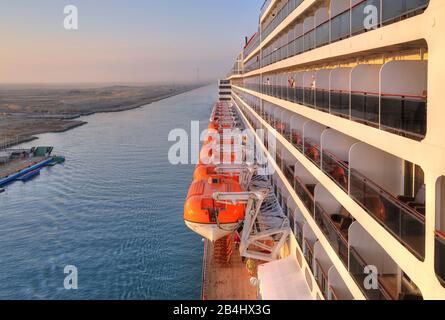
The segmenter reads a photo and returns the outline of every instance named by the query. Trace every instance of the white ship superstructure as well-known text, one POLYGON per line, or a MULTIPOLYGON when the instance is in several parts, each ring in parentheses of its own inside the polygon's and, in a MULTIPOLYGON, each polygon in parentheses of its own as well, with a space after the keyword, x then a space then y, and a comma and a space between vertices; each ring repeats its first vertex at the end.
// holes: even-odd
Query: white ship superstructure
MULTIPOLYGON (((267 0, 261 10, 258 32, 252 37, 238 57, 230 76, 231 98, 242 117, 253 130, 264 129, 276 135, 276 152, 270 153, 276 168, 273 181, 276 196, 290 221, 292 232, 281 258, 297 260, 295 272, 303 274, 310 296, 315 299, 373 299, 396 300, 421 299, 445 299, 445 127, 443 123, 445 116, 441 97, 445 75, 445 40, 445 1, 439 0, 267 0)), ((260 272, 260 293, 267 297, 262 281, 268 281, 260 272)), ((266 150, 271 147, 267 138, 261 140, 266 150)), ((220 87, 220 98, 228 93, 220 87)))

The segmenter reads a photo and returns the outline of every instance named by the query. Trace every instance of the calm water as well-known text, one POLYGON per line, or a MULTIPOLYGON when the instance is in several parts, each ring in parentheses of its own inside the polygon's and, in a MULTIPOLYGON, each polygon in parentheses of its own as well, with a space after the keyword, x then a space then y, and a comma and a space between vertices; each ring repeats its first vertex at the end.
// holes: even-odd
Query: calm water
POLYGON ((25 184, 18 182, 9 187, 6 193, 0 195, 0 299, 199 299, 202 253, 202 240, 187 230, 182 220, 183 201, 190 183, 193 166, 171 166, 167 157, 171 144, 168 140, 168 134, 172 128, 183 128, 190 132, 190 120, 199 120, 206 125, 212 103, 216 100, 216 87, 209 86, 155 103, 139 109, 118 113, 98 114, 84 118, 90 124, 62 134, 44 134, 30 145, 54 145, 57 153, 65 155, 68 161, 63 165, 43 170, 41 176, 25 184), (79 274, 79 291, 68 291, 63 288, 64 268, 67 264, 77 266, 79 274))

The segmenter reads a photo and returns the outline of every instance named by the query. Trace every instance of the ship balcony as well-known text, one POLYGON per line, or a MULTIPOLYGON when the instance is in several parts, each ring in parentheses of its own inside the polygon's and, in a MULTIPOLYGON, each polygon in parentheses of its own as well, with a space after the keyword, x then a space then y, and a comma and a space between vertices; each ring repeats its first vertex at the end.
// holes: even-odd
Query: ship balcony
POLYGON ((352 215, 320 184, 318 184, 315 189, 315 203, 314 218, 317 224, 330 243, 332 247, 346 267, 348 266, 348 234, 349 228, 354 221, 352 215))
POLYGON ((401 201, 402 197, 396 197, 362 174, 355 170, 351 170, 350 194, 357 202, 363 206, 365 210, 384 226, 392 234, 397 238, 413 253, 420 259, 423 259, 425 251, 425 217, 423 213, 425 210, 425 203, 413 203, 411 206, 401 201))
MULTIPOLYGON (((277 129, 289 128, 291 134, 282 135, 298 150, 316 165, 367 212, 371 216, 419 259, 423 259, 425 252, 425 197, 426 193, 422 169, 409 162, 366 144, 320 124, 297 115, 289 117, 289 113, 281 108, 265 102, 267 110, 265 120, 273 124, 277 129)), ((279 165, 297 194, 311 213, 315 210, 314 192, 317 181, 299 164, 295 164, 286 148, 278 144, 279 165)))
POLYGON ((321 244, 317 241, 314 246, 314 254, 313 258, 314 270, 314 276, 321 292, 326 300, 330 299, 329 298, 329 272, 331 268, 334 268, 333 264, 321 244))
MULTIPOLYGON (((377 8, 379 17, 375 27, 379 28, 392 23, 423 13, 429 4, 429 0, 331 0, 326 7, 326 2, 322 2, 319 6, 311 9, 312 15, 304 14, 305 19, 299 18, 283 29, 277 37, 263 48, 264 55, 261 60, 261 66, 264 67, 279 61, 316 48, 324 46, 369 31, 365 27, 363 22, 366 17, 364 11, 367 6, 372 5, 377 8)), ((263 28, 262 39, 265 39, 299 4, 293 6, 293 1, 288 1, 292 5, 283 7, 283 8, 267 27, 263 28)))
MULTIPOLYGON (((318 227, 351 275, 367 299, 376 300, 401 300, 422 299, 422 295, 417 287, 379 244, 342 206, 330 192, 316 180, 314 176, 300 163, 296 160, 293 154, 277 140, 277 164, 318 227), (364 285, 369 283, 369 266, 375 266, 377 287, 364 285)), ((326 250, 318 240, 315 232, 305 219, 299 207, 283 183, 274 183, 280 204, 287 212, 293 232, 307 262, 314 275, 318 285, 327 299, 346 299, 352 297, 348 288, 344 283, 331 261, 326 258, 326 250)), ((331 147, 342 162, 345 157, 341 150, 346 151, 352 145, 350 164, 351 172, 356 167, 357 155, 361 155, 361 160, 365 168, 373 158, 379 163, 389 164, 389 172, 394 172, 396 167, 403 167, 403 161, 384 157, 389 156, 365 144, 352 140, 341 140, 342 133, 327 128, 322 135, 322 145, 331 147), (336 141, 339 149, 332 148, 330 142, 336 141), (358 146, 363 149, 353 150, 358 146)), ((442 269, 441 265, 445 241, 445 237, 437 232, 436 241, 436 267, 440 279, 442 269)), ((409 189, 415 189, 414 185, 419 185, 423 181, 413 181, 401 176, 392 176, 391 181, 404 181, 404 185, 409 189)), ((405 171, 421 171, 419 169, 405 165, 405 171)), ((371 177, 375 167, 370 167, 368 173, 371 177)), ((269 110, 271 114, 277 115, 276 111, 269 110)), ((382 184, 390 182, 381 180, 382 184)), ((420 173, 412 173, 417 177, 420 173)), ((282 117, 288 116, 282 112, 282 117)), ((387 171, 381 175, 386 176, 387 171)))
POLYGON ((394 261, 386 252, 360 224, 354 221, 349 230, 349 270, 357 284, 365 295, 370 300, 417 300, 422 299, 422 295, 416 285, 411 281, 394 261), (377 277, 370 279, 370 271, 377 277))
POLYGON ((445 175, 438 178, 436 185, 436 221, 435 244, 435 269, 436 275, 440 282, 445 288, 445 175))
POLYGON ((311 229, 307 223, 303 227, 303 248, 302 248, 305 259, 313 275, 315 273, 314 252, 314 247, 318 240, 312 229, 311 229))
POLYGON ((286 4, 281 7, 275 14, 275 15, 269 22, 269 23, 264 24, 262 34, 262 39, 266 39, 284 20, 291 13, 304 1, 302 0, 289 0, 286 4))
MULTIPOLYGON (((325 299, 332 300, 337 299, 348 300, 352 300, 353 297, 344 281, 340 276, 324 249, 317 240, 292 197, 289 197, 287 201, 288 214, 291 227, 300 248, 304 248, 303 251, 308 264, 313 271, 315 279, 325 299), (303 238, 303 229, 304 230, 304 237, 303 238)), ((343 255, 346 268, 348 264, 348 247, 346 241, 346 246, 341 248, 344 248, 343 255)), ((293 181, 293 173, 287 172, 288 180, 293 181)), ((336 246, 332 242, 333 247, 336 246)), ((319 224, 318 219, 315 218, 319 224)))
POLYGON ((328 300, 343 300, 341 301, 349 300, 353 300, 354 298, 347 286, 335 267, 331 267, 328 273, 328 300))
MULTIPOLYGON (((289 220, 290 227, 293 233, 300 248, 303 248, 303 227, 306 223, 306 221, 303 215, 298 207, 292 197, 289 197, 287 201, 287 207, 288 209, 287 216, 289 220)), ((293 177, 293 172, 292 175, 293 177)))
MULTIPOLYGON (((363 292, 367 299, 376 300, 421 299, 421 294, 416 286, 380 246, 353 218, 329 192, 320 184, 313 185, 317 181, 298 163, 292 164, 294 160, 289 152, 278 144, 277 163, 283 170, 285 176, 289 183, 293 185, 297 195, 307 209, 335 252, 363 292), (376 288, 369 288, 365 286, 368 266, 377 266, 376 288)), ((287 211, 291 222, 291 227, 304 254, 305 258, 313 273, 319 287, 326 299, 352 299, 352 295, 318 240, 315 233, 307 223, 292 198, 286 193, 286 197, 279 197, 287 211)), ((279 190, 279 194, 284 192, 279 190)))
POLYGON ((320 69, 322 70, 269 75, 265 77, 265 84, 261 86, 261 93, 319 110, 389 132, 419 141, 427 135, 427 61, 403 61, 391 61, 382 65, 376 64, 371 65, 361 64, 354 67, 329 69, 320 69))
POLYGON ((272 2, 272 0, 265 0, 261 8, 260 13, 260 18, 261 18, 269 7, 272 2))
POLYGON ((258 31, 250 40, 249 42, 244 49, 243 54, 244 57, 247 57, 259 46, 260 42, 260 35, 258 31))

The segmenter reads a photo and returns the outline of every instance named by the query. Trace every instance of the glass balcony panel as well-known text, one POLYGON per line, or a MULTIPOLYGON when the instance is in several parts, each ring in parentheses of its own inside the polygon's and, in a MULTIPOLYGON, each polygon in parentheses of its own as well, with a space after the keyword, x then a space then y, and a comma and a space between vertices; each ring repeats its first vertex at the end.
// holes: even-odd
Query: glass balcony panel
POLYGON ((425 219, 423 215, 405 204, 387 192, 355 170, 351 170, 350 196, 366 209, 369 213, 405 245, 410 250, 420 258, 424 258, 425 250, 425 219))
POLYGON ((304 37, 302 36, 298 38, 297 38, 295 42, 296 54, 300 54, 300 53, 304 52, 304 37))
POLYGON ((308 264, 312 273, 314 273, 313 260, 313 248, 309 241, 306 239, 304 239, 304 244, 305 250, 304 254, 306 261, 308 264))
POLYGON ((289 96, 289 101, 294 102, 296 102, 296 91, 295 87, 290 87, 288 88, 289 96))
POLYGON ((321 166, 321 158, 320 156, 321 154, 319 146, 307 139, 305 139, 304 144, 304 152, 307 158, 313 162, 313 163, 319 167, 321 166))
MULTIPOLYGON (((348 263, 348 242, 346 238, 342 233, 342 231, 347 234, 349 226, 341 226, 340 224, 337 226, 332 219, 332 218, 319 204, 315 204, 315 220, 317 224, 320 228, 325 236, 327 237, 329 242, 342 261, 347 267, 348 263), (341 227, 345 230, 340 230, 341 227)), ((351 221, 352 224, 352 218, 351 221)))
POLYGON ((419 10, 423 10, 428 6, 429 0, 382 0, 382 17, 383 23, 388 23, 414 13, 419 10))
POLYGON ((380 123, 379 122, 379 96, 375 94, 363 93, 353 93, 351 96, 351 114, 352 118, 376 124, 380 123))
POLYGON ((293 188, 295 183, 294 178, 294 170, 293 166, 287 165, 284 168, 284 173, 289 183, 293 188))
POLYGON ((285 100, 289 100, 289 95, 288 90, 289 92, 288 88, 289 90, 288 86, 282 86, 281 89, 281 99, 285 100))
POLYGON ((284 126, 283 135, 287 141, 291 142, 292 137, 291 136, 291 131, 290 127, 288 123, 285 123, 284 126))
POLYGON ((334 288, 330 287, 329 288, 329 300, 333 301, 337 301, 340 300, 338 295, 334 288))
POLYGON ((303 226, 296 221, 295 223, 295 227, 294 229, 297 242, 301 249, 303 246, 303 230, 302 232, 303 226))
POLYGON ((315 33, 316 43, 316 47, 320 47, 329 43, 330 39, 329 32, 329 21, 328 21, 317 27, 315 33))
POLYGON ((296 102, 300 104, 303 104, 304 100, 304 89, 301 87, 297 87, 296 90, 296 102))
POLYGON ((436 233, 435 248, 435 268, 436 274, 444 287, 445 285, 445 235, 439 232, 436 233))
POLYGON ((411 134, 420 138, 423 138, 426 134, 426 119, 427 115, 426 108, 426 100, 420 99, 401 97, 382 96, 381 101, 381 125, 390 129, 393 129, 402 133, 411 134))
POLYGON ((297 131, 296 130, 292 130, 292 144, 301 152, 303 151, 303 147, 302 138, 301 134, 297 131))
POLYGON ((309 190, 306 185, 303 184, 301 180, 297 177, 295 177, 295 191, 300 199, 311 214, 312 213, 314 212, 314 199, 313 195, 309 190))
POLYGON ((322 163, 323 163, 322 167, 324 172, 341 187, 344 191, 348 192, 349 178, 349 165, 345 162, 338 159, 333 155, 329 152, 323 149, 322 158, 322 163))
POLYGON ((329 295, 328 290, 328 277, 327 273, 323 268, 320 262, 316 259, 315 258, 316 273, 315 271, 316 276, 316 280, 322 293, 326 300, 327 299, 329 295))
POLYGON ((287 97, 287 86, 281 86, 281 99, 285 100, 289 99, 287 97))
POLYGON ((307 106, 311 106, 312 108, 315 104, 315 90, 311 88, 304 88, 304 104, 307 106))
POLYGON ((349 92, 340 91, 336 91, 332 90, 330 93, 330 111, 333 113, 349 116, 350 114, 350 96, 349 92))
POLYGON ((353 247, 350 247, 349 254, 349 271, 360 288, 365 295, 369 300, 392 300, 391 296, 384 288, 381 284, 381 275, 379 275, 379 285, 377 289, 369 289, 365 288, 366 278, 370 275, 365 272, 365 267, 369 265, 363 259, 353 247))
POLYGON ((313 30, 308 32, 304 35, 304 51, 308 51, 314 49, 315 47, 315 31, 313 30))
POLYGON ((331 42, 332 42, 344 39, 350 36, 350 12, 349 10, 331 19, 331 42))
POLYGON ((317 109, 321 109, 325 111, 329 112, 329 90, 321 89, 316 89, 316 93, 315 91, 316 97, 316 107, 317 109))
POLYGON ((365 8, 370 5, 375 6, 378 10, 378 16, 380 16, 380 0, 367 0, 353 7, 351 11, 351 34, 353 35, 361 33, 367 31, 364 24, 366 16, 365 12, 365 8))

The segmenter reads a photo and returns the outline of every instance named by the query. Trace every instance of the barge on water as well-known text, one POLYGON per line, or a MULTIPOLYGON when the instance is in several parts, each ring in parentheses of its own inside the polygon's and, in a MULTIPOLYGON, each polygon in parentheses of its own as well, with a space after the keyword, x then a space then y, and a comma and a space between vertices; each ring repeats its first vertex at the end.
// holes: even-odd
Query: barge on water
POLYGON ((64 162, 65 158, 61 156, 55 156, 51 155, 54 147, 40 146, 27 149, 7 149, 0 151, 0 189, 4 191, 4 187, 16 181, 21 181, 25 182, 39 175, 41 169, 47 166, 52 166, 64 162))

